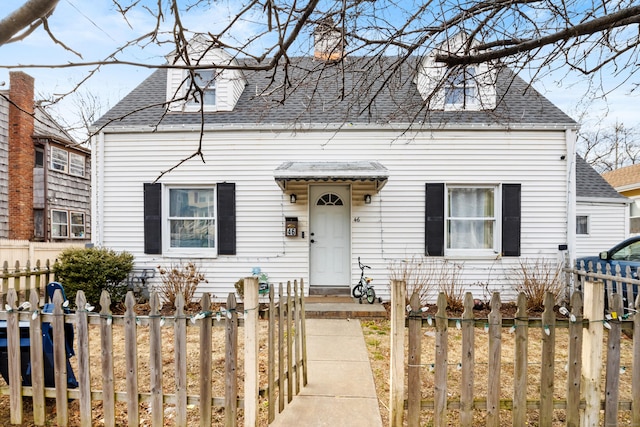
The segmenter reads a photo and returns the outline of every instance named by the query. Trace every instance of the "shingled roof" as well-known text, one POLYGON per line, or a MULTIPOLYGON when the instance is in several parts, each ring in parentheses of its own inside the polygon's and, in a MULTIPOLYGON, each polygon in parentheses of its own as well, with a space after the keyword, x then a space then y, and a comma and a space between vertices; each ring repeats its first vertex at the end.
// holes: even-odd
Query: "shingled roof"
POLYGON ((615 188, 630 186, 635 184, 636 187, 640 187, 640 164, 635 164, 628 166, 624 167, 611 171, 605 172, 602 176, 606 179, 609 184, 615 188))
MULTIPOLYGON (((248 84, 233 111, 204 113, 204 123, 212 125, 258 125, 389 124, 421 124, 428 128, 449 125, 485 126, 489 125, 512 126, 535 126, 576 127, 576 122, 509 69, 502 69, 497 76, 497 107, 489 111, 428 111, 414 83, 417 66, 416 58, 347 58, 332 64, 304 57, 290 59, 286 69, 282 66, 275 71, 243 71, 248 84)), ((167 69, 158 69, 95 123, 96 128, 123 127, 197 125, 201 123, 201 113, 166 112, 167 69)), ((240 61, 241 65, 256 65, 247 61, 240 61)))
POLYGON ((619 194, 599 173, 580 156, 576 156, 576 197, 581 198, 619 199, 623 201, 627 198, 619 194))

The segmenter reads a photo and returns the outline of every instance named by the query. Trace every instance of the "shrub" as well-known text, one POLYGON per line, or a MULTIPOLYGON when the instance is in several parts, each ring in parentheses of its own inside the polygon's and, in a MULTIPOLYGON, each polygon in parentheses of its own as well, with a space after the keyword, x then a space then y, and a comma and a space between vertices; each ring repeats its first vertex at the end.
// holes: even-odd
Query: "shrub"
POLYGON ((422 306, 434 302, 437 292, 444 292, 450 309, 454 310, 462 306, 464 292, 458 277, 462 269, 462 265, 439 259, 414 255, 411 259, 394 261, 389 266, 391 280, 400 280, 406 282, 406 296, 408 304, 412 294, 417 292, 422 306))
POLYGON ((527 309, 533 311, 544 311, 544 299, 547 292, 551 293, 556 301, 558 301, 564 288, 562 277, 562 265, 554 260, 541 258, 533 260, 528 259, 520 260, 520 265, 514 268, 511 275, 516 291, 524 293, 527 298, 527 309))
POLYGON ((97 306, 103 289, 109 292, 112 303, 122 302, 127 293, 127 285, 125 280, 133 268, 134 262, 133 255, 125 251, 118 253, 111 249, 95 248, 69 248, 62 251, 54 267, 57 280, 61 282, 70 301, 74 304, 77 291, 83 290, 87 300, 91 304, 97 306))
POLYGON ((178 294, 182 294, 187 306, 191 303, 196 290, 199 284, 203 282, 208 282, 197 266, 192 262, 182 263, 166 268, 159 266, 157 267, 161 277, 161 283, 158 289, 162 298, 170 307, 175 308, 175 302, 178 294))

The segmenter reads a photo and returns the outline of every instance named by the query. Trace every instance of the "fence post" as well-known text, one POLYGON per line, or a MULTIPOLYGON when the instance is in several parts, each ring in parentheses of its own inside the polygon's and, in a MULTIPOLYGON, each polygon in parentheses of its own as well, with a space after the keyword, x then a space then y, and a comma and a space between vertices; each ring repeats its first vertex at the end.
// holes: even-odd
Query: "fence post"
POLYGON ((226 346, 225 369, 225 427, 233 427, 237 426, 237 369, 238 326, 235 293, 229 293, 227 300, 227 318, 225 321, 226 326, 225 331, 226 346))
POLYGON ((567 382, 567 427, 578 427, 580 418, 580 410, 579 412, 582 362, 583 322, 583 313, 582 292, 577 291, 572 294, 571 301, 571 312, 572 316, 569 328, 569 368, 567 382))
POLYGON ((7 314, 7 330, 8 374, 9 378, 10 400, 10 419, 12 424, 22 424, 23 406, 22 401, 21 354, 20 341, 19 320, 16 305, 18 297, 15 289, 9 288, 7 296, 7 303, 9 307, 7 314))
POLYGON ((163 397, 162 374, 162 342, 161 327, 160 304, 158 295, 155 291, 151 293, 150 300, 149 326, 150 356, 149 366, 150 368, 150 386, 151 394, 150 398, 151 414, 151 426, 162 426, 164 422, 163 397))
POLYGON ((461 362, 462 366, 461 379, 460 402, 460 425, 466 427, 471 427, 473 423, 474 377, 475 344, 474 339, 474 319, 473 308, 474 304, 473 297, 471 292, 466 292, 464 299, 464 310, 462 316, 461 330, 462 332, 462 358, 461 362))
POLYGON ((245 427, 252 427, 257 426, 258 396, 259 389, 258 376, 258 278, 253 277, 249 277, 244 279, 245 346, 244 351, 245 374, 244 407, 245 427))
POLYGON ((56 290, 54 294, 53 301, 54 306, 53 311, 53 317, 51 321, 51 325, 53 332, 53 345, 56 398, 57 423, 61 426, 68 426, 67 383, 67 364, 65 344, 65 328, 64 330, 65 320, 64 311, 62 305, 64 301, 60 290, 56 290))
POLYGON ((88 315, 84 291, 79 290, 76 295, 76 305, 77 309, 75 314, 76 320, 78 368, 78 378, 80 393, 79 407, 80 409, 80 422, 82 427, 91 427, 91 383, 89 367, 90 367, 89 340, 88 315))
POLYGON ((603 323, 595 320, 604 318, 604 282, 585 281, 584 286, 584 317, 589 320, 587 331, 583 336, 582 357, 582 392, 585 402, 584 415, 581 420, 581 427, 588 427, 599 425, 600 399, 600 376, 602 364, 603 323))
POLYGON ((544 311, 542 315, 543 330, 542 337, 542 353, 541 368, 540 391, 540 427, 546 426, 551 427, 553 416, 554 367, 555 345, 555 313, 553 310, 555 303, 555 298, 552 293, 546 292, 544 299, 544 311))
POLYGON ((34 425, 45 425, 45 413, 44 374, 44 365, 42 325, 42 320, 40 314, 39 296, 33 293, 30 298, 31 308, 33 314, 30 319, 30 328, 29 332, 30 338, 30 347, 31 367, 32 389, 33 395, 32 399, 33 407, 34 425))
POLYGON ((421 390, 422 388, 420 376, 421 366, 421 348, 422 314, 420 303, 420 299, 418 293, 414 292, 410 299, 411 310, 409 316, 408 322, 409 334, 408 338, 409 342, 408 367, 408 403, 407 422, 409 426, 419 426, 421 399, 421 390))
POLYGON ((303 386, 306 386, 308 382, 307 373, 307 368, 308 364, 307 359, 306 334, 306 323, 305 306, 304 285, 304 281, 302 278, 300 281, 300 300, 301 308, 300 312, 301 322, 301 326, 300 331, 302 339, 302 356, 303 378, 303 386))
POLYGON ((525 293, 519 292, 517 300, 517 307, 516 316, 514 320, 515 348, 514 383, 513 414, 513 426, 522 426, 526 425, 527 415, 527 382, 528 360, 528 326, 527 299, 525 293))
MULTIPOLYGON (((102 360, 102 376, 103 400, 104 422, 105 426, 115 426, 115 395, 114 372, 114 363, 112 357, 104 357, 102 360)), ((101 348, 103 352, 111 352, 113 348, 113 333, 111 305, 111 299, 109 293, 105 290, 101 291, 100 303, 101 307, 100 316, 100 330, 101 348)))
POLYGON ((183 293, 178 293, 175 300, 174 329, 174 345, 175 357, 174 361, 175 369, 175 380, 176 414, 175 425, 187 427, 187 352, 186 339, 187 331, 186 320, 184 312, 185 302, 183 293))
POLYGON ((488 426, 498 427, 500 423, 499 411, 500 407, 500 395, 501 383, 500 379, 501 371, 501 348, 502 318, 500 310, 501 306, 500 297, 498 292, 494 292, 490 302, 491 310, 488 317, 489 348, 488 373, 487 409, 486 424, 488 426))
POLYGON ((445 427, 447 424, 447 383, 448 361, 448 321, 446 309, 447 307, 447 299, 444 292, 440 292, 437 301, 437 305, 438 309, 436 314, 435 325, 436 328, 435 347, 434 406, 434 426, 445 427))
POLYGON ((275 377, 276 362, 275 351, 276 341, 275 337, 276 333, 275 328, 276 322, 274 285, 269 285, 269 298, 268 321, 268 403, 268 422, 270 423, 274 421, 275 417, 275 377))
POLYGON ((124 316, 125 334, 125 361, 128 374, 127 379, 127 417, 129 425, 140 425, 139 413, 138 374, 137 330, 136 315, 134 308, 135 304, 135 299, 133 291, 128 291, 125 298, 125 306, 126 308, 124 316))
MULTIPOLYGON (((623 314, 623 303, 621 293, 612 294, 611 303, 611 314, 612 318, 609 323, 610 329, 608 333, 607 346, 606 378, 605 385, 605 411, 604 415, 605 427, 614 427, 618 425, 617 417, 618 413, 620 373, 620 363, 621 317, 623 314)), ((622 287, 621 283, 618 287, 622 287)))
MULTIPOLYGON (((200 345, 200 397, 201 401, 199 410, 201 427, 211 426, 212 420, 212 361, 211 357, 212 349, 212 342, 211 335, 213 318, 206 316, 199 321, 200 331, 199 330, 200 345)), ((211 298, 209 293, 204 292, 201 298, 201 310, 206 313, 211 311, 211 298)))
POLYGON ((404 409, 404 340, 405 318, 406 286, 404 281, 391 280, 391 319, 390 372, 390 382, 389 386, 390 392, 389 418, 391 427, 402 427, 403 423, 404 409))

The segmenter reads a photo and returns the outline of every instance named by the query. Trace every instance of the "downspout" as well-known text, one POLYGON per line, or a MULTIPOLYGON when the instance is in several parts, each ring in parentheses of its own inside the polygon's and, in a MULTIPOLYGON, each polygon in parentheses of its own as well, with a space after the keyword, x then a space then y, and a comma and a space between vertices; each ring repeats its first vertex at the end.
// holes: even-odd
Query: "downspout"
POLYGON ((576 148, 576 133, 575 129, 567 129, 565 132, 566 147, 567 151, 566 160, 567 192, 567 244, 568 245, 567 258, 572 266, 575 260, 576 242, 576 148))
POLYGON ((92 195, 91 199, 92 211, 91 219, 92 229, 91 241, 94 246, 100 247, 103 243, 103 221, 102 219, 104 198, 103 194, 104 182, 104 133, 100 132, 96 135, 92 136, 92 145, 91 158, 92 162, 91 175, 91 191, 92 195))
POLYGON ((50 148, 50 144, 48 138, 44 144, 43 163, 44 204, 43 221, 44 242, 51 242, 51 234, 49 216, 50 215, 49 208, 49 199, 48 170, 50 163, 49 153, 50 148))

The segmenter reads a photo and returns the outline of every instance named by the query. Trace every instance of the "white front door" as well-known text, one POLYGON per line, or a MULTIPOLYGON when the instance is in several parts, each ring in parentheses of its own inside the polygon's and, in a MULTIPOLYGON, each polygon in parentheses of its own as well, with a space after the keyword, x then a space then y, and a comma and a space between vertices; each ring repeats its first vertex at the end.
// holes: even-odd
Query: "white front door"
POLYGON ((329 286, 350 287, 350 187, 343 185, 311 185, 309 191, 309 198, 310 220, 309 228, 310 250, 310 286, 318 286, 325 287, 329 286))

